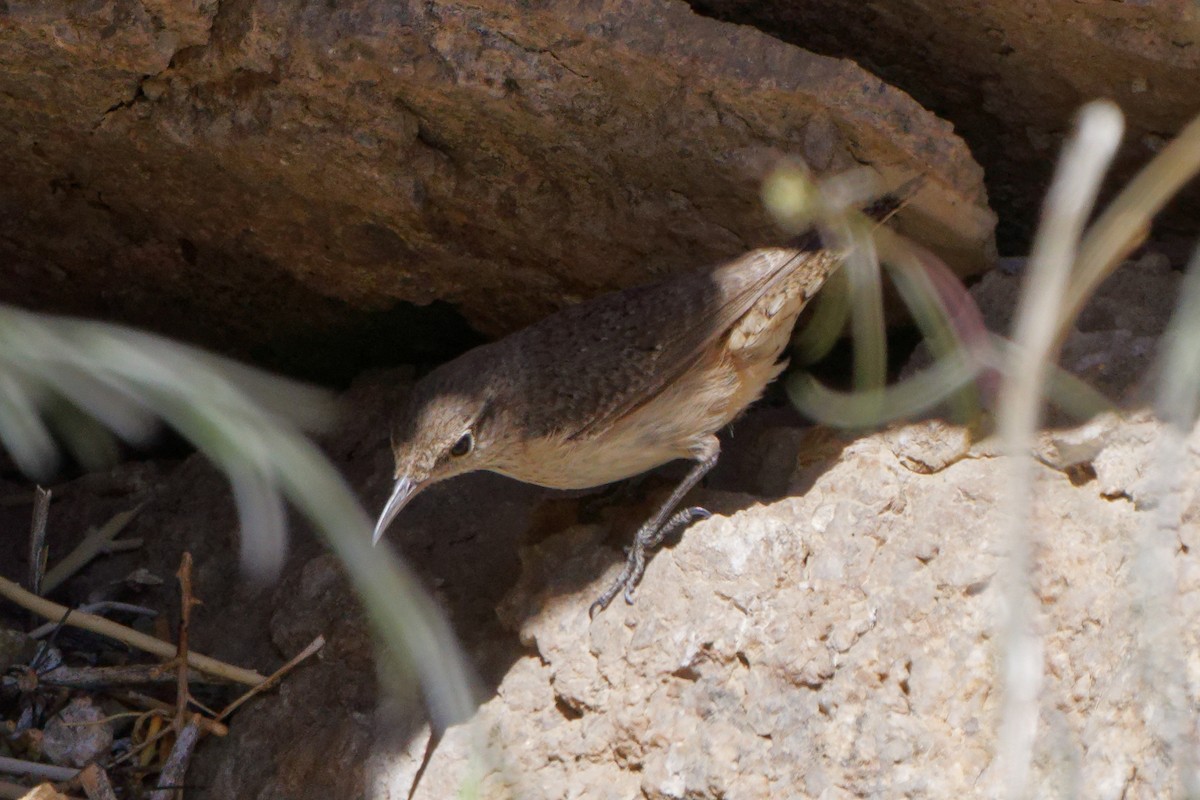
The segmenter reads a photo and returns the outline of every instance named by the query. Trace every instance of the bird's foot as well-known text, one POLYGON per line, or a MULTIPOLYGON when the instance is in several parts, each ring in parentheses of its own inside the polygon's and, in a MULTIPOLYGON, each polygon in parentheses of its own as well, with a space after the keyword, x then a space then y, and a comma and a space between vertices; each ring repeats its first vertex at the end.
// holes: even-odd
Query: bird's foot
POLYGON ((634 601, 633 593, 645 571, 647 551, 651 551, 657 547, 670 535, 677 530, 695 521, 711 518, 711 513, 702 507, 688 507, 676 513, 664 523, 656 528, 645 526, 639 530, 631 547, 627 548, 627 558, 625 566, 617 578, 589 608, 589 618, 593 618, 607 607, 616 596, 623 591, 626 603, 632 605, 634 601))

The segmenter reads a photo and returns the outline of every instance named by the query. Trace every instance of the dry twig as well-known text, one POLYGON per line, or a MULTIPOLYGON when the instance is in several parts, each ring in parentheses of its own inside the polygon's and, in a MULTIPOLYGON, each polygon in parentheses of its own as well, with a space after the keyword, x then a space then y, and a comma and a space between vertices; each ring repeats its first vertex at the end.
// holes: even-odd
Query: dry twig
POLYGON ((0 756, 0 772, 18 775, 27 775, 53 781, 64 781, 72 779, 77 775, 79 770, 75 769, 28 761, 10 757, 0 756))
MULTIPOLYGON (((163 716, 169 715, 173 710, 173 706, 167 703, 136 691, 130 691, 111 694, 129 706, 140 707, 163 716)), ((201 717, 202 731, 207 734, 219 736, 224 736, 228 734, 229 728, 221 722, 201 717)))
POLYGON ((43 574, 45 570, 47 555, 45 540, 49 506, 51 497, 51 492, 38 486, 35 491, 33 512, 30 532, 29 553, 29 562, 27 586, 35 594, 42 595, 43 574))
POLYGON ((93 763, 85 767, 78 776, 78 782, 83 789, 89 800, 118 800, 106 773, 98 765, 93 763))
POLYGON ((48 594, 89 563, 100 554, 122 548, 121 544, 112 541, 137 515, 144 506, 144 502, 129 510, 116 514, 100 529, 89 532, 79 544, 53 568, 48 571, 43 582, 43 594, 48 594))
POLYGON ((317 652, 324 646, 325 641, 324 636, 320 635, 297 655, 267 678, 264 682, 254 687, 231 703, 214 717, 218 721, 223 720, 244 703, 256 695, 275 685, 283 676, 305 660, 317 652))
POLYGON ((191 756, 200 735, 200 715, 193 713, 178 735, 174 746, 159 776, 156 790, 148 794, 148 800, 169 800, 173 796, 177 798, 181 796, 184 779, 191 756))
MULTIPOLYGON (((37 676, 38 684, 81 690, 98 690, 121 686, 151 685, 169 683, 179 679, 176 670, 169 664, 137 664, 107 667, 81 667, 61 666, 37 676)), ((194 683, 213 683, 201 672, 189 670, 188 681, 194 683)))
POLYGON ((177 639, 177 680, 175 725, 178 730, 182 730, 190 696, 188 685, 188 668, 187 664, 190 615, 192 607, 198 603, 193 594, 191 578, 192 559, 190 552, 184 551, 177 575, 180 584, 181 598, 181 613, 177 639))
MULTIPOLYGON (((118 640, 136 648, 163 658, 173 658, 176 654, 176 647, 170 643, 131 629, 95 615, 77 612, 27 592, 14 582, 0 577, 0 595, 22 607, 30 610, 47 619, 55 620, 118 640)), ((188 654, 187 663, 196 669, 235 682, 255 687, 267 679, 258 672, 234 666, 200 654, 192 652, 188 654)))
MULTIPOLYGON (((99 601, 80 605, 74 611, 91 614, 99 614, 111 611, 121 611, 153 618, 157 616, 157 611, 147 607, 115 601, 99 601)), ((32 639, 39 639, 51 634, 60 627, 60 622, 51 622, 39 626, 28 633, 28 637, 32 639)))

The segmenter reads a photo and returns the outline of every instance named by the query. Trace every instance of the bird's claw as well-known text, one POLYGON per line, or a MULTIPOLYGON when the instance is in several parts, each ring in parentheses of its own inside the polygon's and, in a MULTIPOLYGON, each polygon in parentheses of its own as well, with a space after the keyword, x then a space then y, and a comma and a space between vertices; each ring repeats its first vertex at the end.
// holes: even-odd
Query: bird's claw
POLYGON ((629 606, 634 604, 634 593, 644 574, 646 566, 646 552, 655 548, 668 536, 676 530, 695 521, 708 519, 712 516, 711 512, 701 507, 695 506, 686 508, 678 512, 657 529, 644 528, 639 531, 632 545, 624 549, 627 557, 625 566, 616 580, 589 607, 589 619, 593 619, 608 607, 617 594, 623 593, 625 601, 629 606))
POLYGON ((589 608, 588 614, 590 620, 595 618, 600 612, 606 609, 617 593, 624 585, 624 572, 605 592, 593 602, 589 608))

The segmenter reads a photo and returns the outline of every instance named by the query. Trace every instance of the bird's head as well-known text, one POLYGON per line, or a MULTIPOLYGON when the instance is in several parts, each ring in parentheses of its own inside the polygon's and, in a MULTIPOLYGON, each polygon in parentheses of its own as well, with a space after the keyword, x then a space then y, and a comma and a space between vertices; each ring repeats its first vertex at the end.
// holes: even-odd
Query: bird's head
POLYGON ((377 542, 391 522, 416 494, 433 483, 464 473, 490 468, 496 429, 487 392, 478 386, 478 374, 467 365, 451 362, 429 374, 415 386, 406 408, 396 425, 392 438, 392 449, 395 461, 394 488, 378 519, 372 539, 377 542))

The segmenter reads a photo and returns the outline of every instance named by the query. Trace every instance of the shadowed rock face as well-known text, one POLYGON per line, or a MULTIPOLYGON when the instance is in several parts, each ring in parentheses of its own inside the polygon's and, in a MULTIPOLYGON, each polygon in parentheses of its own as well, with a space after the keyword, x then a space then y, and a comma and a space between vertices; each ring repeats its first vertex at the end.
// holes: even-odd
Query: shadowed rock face
MULTIPOLYGON (((1076 2, 1072 0, 1014 0, 1007 2, 916 0, 846 3, 835 0, 688 0, 699 13, 754 26, 781 39, 822 54, 852 59, 953 123, 985 170, 989 197, 1001 220, 997 233, 1002 253, 1015 255, 1026 252, 1057 152, 1079 105, 1102 96, 1117 102, 1128 117, 1126 139, 1113 170, 1112 186, 1120 186, 1200 109, 1200 12, 1192 0, 1157 0, 1153 2, 1076 2)), ((1195 239, 1200 187, 1194 186, 1156 224, 1157 238, 1181 239, 1187 253, 1195 239)))
MULTIPOLYGON (((286 341, 299 333, 341 328, 405 302, 449 301, 477 328, 493 336, 534 320, 566 303, 779 240, 757 199, 760 176, 782 155, 800 156, 822 175, 868 162, 894 184, 920 172, 928 181, 900 223, 968 273, 982 269, 991 250, 991 225, 979 168, 948 125, 852 63, 813 55, 748 28, 697 16, 683 2, 531 3, 320 2, 123 0, 83 3, 5 3, 0 18, 5 53, 0 70, 0 140, 8 172, 0 192, 0 276, 6 301, 128 320, 240 353, 286 341)), ((398 349, 414 331, 397 325, 398 349)))

